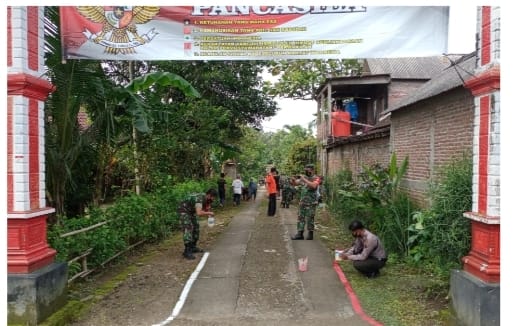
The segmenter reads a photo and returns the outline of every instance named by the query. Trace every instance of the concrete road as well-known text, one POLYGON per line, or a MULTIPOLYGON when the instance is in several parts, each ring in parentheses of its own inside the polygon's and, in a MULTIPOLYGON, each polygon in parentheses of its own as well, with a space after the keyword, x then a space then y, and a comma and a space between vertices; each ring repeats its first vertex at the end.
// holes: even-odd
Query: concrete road
POLYGON ((351 326, 370 325, 354 311, 349 297, 333 266, 333 256, 316 237, 313 241, 303 240, 292 241, 289 237, 295 233, 297 208, 293 205, 288 209, 278 207, 276 217, 266 217, 266 209, 259 202, 267 200, 265 193, 260 191, 256 202, 245 204, 245 208, 231 222, 209 253, 205 254, 197 269, 183 291, 181 299, 175 306, 169 317, 154 325, 311 325, 347 325, 351 326), (308 270, 304 272, 298 270, 298 259, 308 257, 308 270))

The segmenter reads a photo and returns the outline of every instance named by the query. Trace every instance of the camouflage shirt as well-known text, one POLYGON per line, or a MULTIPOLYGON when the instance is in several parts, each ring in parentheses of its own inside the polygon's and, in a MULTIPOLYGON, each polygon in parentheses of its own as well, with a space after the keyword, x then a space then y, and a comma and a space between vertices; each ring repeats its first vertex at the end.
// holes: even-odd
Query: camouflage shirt
POLYGON ((195 194, 191 194, 181 201, 178 208, 178 213, 196 214, 196 207, 197 203, 202 205, 202 210, 209 210, 210 208, 210 203, 206 198, 206 194, 196 193, 195 194))
MULTIPOLYGON (((316 205, 318 202, 317 191, 317 187, 313 189, 304 184, 302 184, 300 190, 300 204, 303 205, 316 205)), ((306 176, 309 182, 315 182, 319 185, 320 180, 319 176, 315 175, 311 176, 306 176)))
POLYGON ((282 184, 281 188, 285 191, 292 191, 293 187, 294 188, 292 184, 291 183, 291 179, 290 177, 286 177, 281 179, 282 184), (283 183, 282 181, 283 179, 283 183))

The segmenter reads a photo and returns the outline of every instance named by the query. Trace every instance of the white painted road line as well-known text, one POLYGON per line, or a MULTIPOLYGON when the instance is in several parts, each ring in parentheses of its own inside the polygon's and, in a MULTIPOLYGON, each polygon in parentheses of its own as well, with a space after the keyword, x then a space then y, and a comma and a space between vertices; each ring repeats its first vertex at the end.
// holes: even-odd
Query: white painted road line
POLYGON ((177 317, 181 310, 187 298, 187 296, 193 284, 196 280, 200 272, 203 268, 209 255, 209 252, 205 252, 200 262, 197 266, 195 270, 191 275, 184 287, 178 301, 175 306, 170 316, 165 320, 157 324, 153 324, 152 326, 163 326, 168 324, 177 317))

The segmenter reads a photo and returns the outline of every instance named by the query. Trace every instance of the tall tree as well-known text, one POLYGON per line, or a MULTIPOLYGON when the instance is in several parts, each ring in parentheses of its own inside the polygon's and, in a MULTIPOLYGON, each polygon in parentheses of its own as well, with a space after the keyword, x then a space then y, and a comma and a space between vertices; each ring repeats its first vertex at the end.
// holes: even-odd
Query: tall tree
POLYGON ((279 171, 279 173, 289 175, 303 171, 303 166, 308 163, 315 163, 316 159, 316 140, 310 130, 298 125, 292 125, 285 128, 274 133, 264 133, 262 138, 266 145, 265 150, 267 161, 271 162, 279 171))
POLYGON ((359 61, 355 59, 334 59, 324 60, 317 59, 313 60, 289 60, 269 61, 268 71, 274 76, 278 78, 277 82, 266 81, 264 91, 272 96, 276 96, 295 99, 310 100, 315 100, 315 94, 317 90, 326 78, 333 77, 350 76, 359 74, 361 70, 361 65, 359 61))
POLYGON ((203 98, 207 99, 210 106, 224 108, 231 116, 231 123, 228 127, 232 128, 236 136, 241 136, 240 127, 246 125, 259 127, 263 119, 274 115, 278 109, 276 102, 262 91, 264 84, 261 74, 266 62, 254 61, 213 61, 209 62, 199 61, 185 62, 179 61, 153 62, 154 69, 173 71, 186 79, 201 93, 203 98))
POLYGON ((199 100, 188 99, 174 89, 156 88, 153 91, 173 100, 169 103, 174 107, 158 125, 159 131, 144 139, 147 158, 153 162, 160 161, 161 172, 183 178, 208 176, 214 172, 219 172, 218 168, 224 160, 237 157, 240 152, 240 141, 244 135, 245 126, 258 128, 264 118, 273 116, 278 109, 276 103, 261 91, 263 81, 260 75, 263 63, 255 62, 205 62, 201 61, 185 62, 172 61, 168 62, 150 62, 150 70, 172 70, 188 79, 203 97, 199 100), (166 151, 156 150, 155 146, 165 146, 169 146, 166 151))
POLYGON ((264 139, 265 137, 262 131, 254 128, 246 127, 243 131, 243 136, 238 143, 241 150, 239 154, 234 159, 239 163, 238 170, 246 184, 250 177, 257 178, 265 175, 265 167, 269 158, 267 155, 266 146, 264 139))

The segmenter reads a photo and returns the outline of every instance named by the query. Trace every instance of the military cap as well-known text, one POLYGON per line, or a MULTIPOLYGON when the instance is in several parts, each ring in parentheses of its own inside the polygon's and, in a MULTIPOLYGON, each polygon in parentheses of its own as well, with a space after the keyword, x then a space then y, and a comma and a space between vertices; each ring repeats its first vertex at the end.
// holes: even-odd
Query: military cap
POLYGON ((305 165, 306 170, 307 168, 312 169, 314 169, 314 165, 312 164, 309 164, 305 165))

